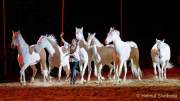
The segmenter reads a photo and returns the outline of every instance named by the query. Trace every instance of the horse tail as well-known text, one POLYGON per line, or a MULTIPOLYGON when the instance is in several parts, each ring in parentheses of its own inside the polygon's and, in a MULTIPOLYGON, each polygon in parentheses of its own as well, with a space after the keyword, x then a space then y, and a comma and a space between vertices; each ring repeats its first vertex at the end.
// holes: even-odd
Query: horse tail
POLYGON ((141 76, 139 77, 142 77, 142 73, 139 65, 139 50, 136 48, 131 48, 131 56, 130 54, 131 62, 131 68, 133 76, 137 77, 141 76))
POLYGON ((139 75, 136 67, 133 61, 133 59, 131 59, 131 69, 133 76, 138 77, 138 75, 139 75))
POLYGON ((131 61, 131 67, 132 75, 135 77, 140 77, 138 76, 142 77, 142 72, 140 68, 140 67, 135 64, 134 63, 132 58, 131 61))
POLYGON ((170 69, 174 67, 174 65, 172 63, 168 62, 166 66, 167 69, 170 69))
POLYGON ((135 42, 131 41, 127 41, 127 42, 130 46, 132 48, 138 48, 137 44, 135 42))

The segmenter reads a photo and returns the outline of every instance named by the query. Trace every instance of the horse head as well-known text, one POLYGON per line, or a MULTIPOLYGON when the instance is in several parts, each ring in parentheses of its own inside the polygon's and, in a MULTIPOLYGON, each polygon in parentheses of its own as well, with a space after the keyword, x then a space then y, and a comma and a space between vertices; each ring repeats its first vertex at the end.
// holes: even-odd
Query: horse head
MULTIPOLYGON (((45 35, 47 36, 41 35, 37 42, 37 44, 35 46, 35 51, 39 53, 41 50, 41 49, 46 48, 51 55, 52 55, 52 57, 55 52, 54 48, 53 47, 51 41, 50 43, 50 39, 53 43, 55 39, 51 39, 52 36, 49 36, 45 35)), ((54 38, 54 37, 53 36, 53 38, 54 38)))
POLYGON ((83 29, 83 27, 79 28, 76 27, 75 30, 76 28, 76 34, 75 32, 76 39, 80 40, 84 40, 83 29))
POLYGON ((119 37, 119 33, 120 35, 119 31, 118 31, 114 28, 112 26, 107 34, 107 36, 105 40, 105 44, 108 44, 112 42, 119 37))
POLYGON ((162 49, 165 39, 162 40, 156 39, 157 48, 158 50, 162 49))
POLYGON ((87 45, 90 46, 92 41, 94 38, 96 34, 97 33, 90 34, 92 33, 88 33, 87 41, 87 45))
POLYGON ((11 47, 14 48, 17 46, 18 46, 18 42, 17 37, 19 33, 20 35, 20 30, 16 31, 18 32, 12 31, 13 36, 12 34, 12 38, 11 47))

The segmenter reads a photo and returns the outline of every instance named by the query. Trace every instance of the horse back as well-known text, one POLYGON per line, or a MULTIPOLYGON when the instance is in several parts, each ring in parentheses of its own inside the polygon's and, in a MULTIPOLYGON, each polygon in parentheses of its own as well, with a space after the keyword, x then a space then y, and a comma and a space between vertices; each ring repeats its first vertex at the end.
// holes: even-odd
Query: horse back
POLYGON ((101 57, 101 60, 102 64, 107 64, 107 65, 112 62, 113 62, 113 56, 115 56, 115 51, 113 47, 97 47, 97 50, 101 57))

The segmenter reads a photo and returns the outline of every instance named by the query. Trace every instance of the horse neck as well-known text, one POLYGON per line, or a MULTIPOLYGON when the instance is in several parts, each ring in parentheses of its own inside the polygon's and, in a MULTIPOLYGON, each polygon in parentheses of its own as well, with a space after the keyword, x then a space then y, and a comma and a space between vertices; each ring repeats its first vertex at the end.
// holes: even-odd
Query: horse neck
POLYGON ((54 50, 53 45, 55 47, 55 43, 51 42, 48 38, 47 40, 48 40, 46 47, 45 47, 50 54, 53 55, 55 53, 55 49, 54 50))
POLYGON ((88 45, 84 38, 81 40, 80 41, 79 47, 81 48, 82 47, 86 49, 87 50, 88 49, 87 46, 88 45))
POLYGON ((18 46, 18 53, 23 54, 24 54, 25 50, 27 50, 29 46, 25 41, 22 36, 21 34, 18 34, 17 38, 18 44, 17 48, 18 46))
POLYGON ((100 47, 104 46, 98 39, 94 37, 91 43, 92 44, 94 44, 100 47))
POLYGON ((119 36, 117 37, 116 38, 113 42, 113 43, 115 47, 116 49, 116 47, 120 47, 122 43, 123 44, 124 43, 119 36))

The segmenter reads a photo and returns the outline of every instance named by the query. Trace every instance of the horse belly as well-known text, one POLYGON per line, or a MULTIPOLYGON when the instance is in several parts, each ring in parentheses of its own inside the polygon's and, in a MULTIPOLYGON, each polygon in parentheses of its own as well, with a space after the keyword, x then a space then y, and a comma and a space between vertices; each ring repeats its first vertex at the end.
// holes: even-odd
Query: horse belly
POLYGON ((60 58, 57 56, 56 55, 55 53, 53 57, 51 56, 49 56, 49 64, 51 64, 51 66, 56 67, 58 68, 60 65, 60 58))
POLYGON ((101 60, 102 64, 106 64, 107 65, 112 62, 113 62, 113 51, 112 50, 107 48, 108 49, 103 49, 100 53, 99 51, 101 58, 101 60))
POLYGON ((30 61, 30 65, 34 65, 37 64, 37 63, 40 59, 40 55, 37 53, 33 52, 30 56, 31 56, 30 61))

